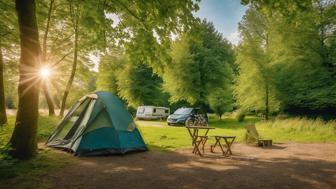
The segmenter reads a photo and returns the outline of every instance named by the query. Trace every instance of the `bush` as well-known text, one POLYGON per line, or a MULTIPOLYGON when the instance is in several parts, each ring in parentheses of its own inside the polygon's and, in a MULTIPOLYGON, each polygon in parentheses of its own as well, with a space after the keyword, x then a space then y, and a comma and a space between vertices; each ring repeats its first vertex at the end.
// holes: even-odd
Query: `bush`
POLYGON ((8 109, 15 109, 16 107, 15 108, 15 103, 13 98, 9 96, 9 98, 8 96, 5 100, 5 104, 8 109))
POLYGON ((235 119, 239 122, 243 122, 245 118, 245 112, 241 110, 239 110, 235 112, 235 119))

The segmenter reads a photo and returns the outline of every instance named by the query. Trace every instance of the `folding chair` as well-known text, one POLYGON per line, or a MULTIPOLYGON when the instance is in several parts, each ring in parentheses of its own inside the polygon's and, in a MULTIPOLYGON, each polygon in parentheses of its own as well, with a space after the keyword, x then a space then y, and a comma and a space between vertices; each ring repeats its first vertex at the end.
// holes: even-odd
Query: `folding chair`
POLYGON ((255 142, 257 146, 261 147, 272 146, 272 140, 270 139, 264 139, 260 137, 258 132, 255 126, 256 125, 247 125, 246 128, 247 131, 246 136, 246 141, 247 143, 251 143, 255 142))
POLYGON ((235 140, 236 136, 220 136, 216 135, 218 136, 214 136, 216 141, 215 144, 210 146, 211 148, 211 152, 214 153, 214 148, 215 150, 216 146, 219 146, 222 152, 223 156, 228 157, 226 156, 232 155, 231 147, 233 143, 235 140), (224 140, 225 144, 222 144, 221 142, 222 138, 224 140), (224 149, 225 147, 226 149, 226 150, 224 149))

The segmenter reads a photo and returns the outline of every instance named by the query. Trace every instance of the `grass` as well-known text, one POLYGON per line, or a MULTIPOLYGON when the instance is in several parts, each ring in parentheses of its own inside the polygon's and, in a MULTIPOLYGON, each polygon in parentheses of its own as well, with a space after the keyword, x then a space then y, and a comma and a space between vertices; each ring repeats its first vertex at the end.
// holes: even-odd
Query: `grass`
MULTIPOLYGON (((39 178, 45 174, 50 170, 52 170, 63 167, 72 162, 73 159, 69 156, 65 157, 64 153, 60 153, 40 146, 38 155, 34 159, 22 161, 11 159, 6 155, 4 153, 0 154, 0 188, 12 188, 12 184, 17 188, 51 188, 50 183, 44 182, 40 182, 39 178)), ((38 141, 41 142, 45 141, 49 136, 59 121, 59 117, 39 117, 39 124, 37 136, 38 141)), ((15 117, 9 117, 7 124, 0 128, 0 149, 4 149, 9 140, 14 127, 15 117)))
MULTIPOLYGON (((154 122, 148 122, 149 124, 142 121, 138 123, 138 124, 143 137, 146 143, 150 149, 155 150, 174 150, 185 147, 190 147, 191 143, 190 137, 186 128, 177 126, 173 127, 169 126, 163 127, 165 128, 154 126, 154 122)), ((223 121, 213 117, 210 117, 209 122, 209 126, 217 128, 216 129, 209 131, 209 136, 214 135, 230 135, 237 136, 236 140, 240 142, 244 139, 245 135, 245 131, 244 126, 248 124, 253 124, 259 120, 254 117, 248 117, 242 122, 237 122, 235 119, 226 117, 223 121)), ((211 138, 208 142, 213 142, 211 138)))
POLYGON ((70 164, 75 161, 70 155, 66 155, 63 153, 58 153, 53 151, 49 149, 40 149, 38 155, 34 158, 30 160, 21 161, 17 160, 6 160, 8 161, 1 160, 0 165, 0 188, 13 188, 13 184, 17 189, 34 188, 52 188, 52 184, 45 180, 39 179, 49 171, 58 169, 70 164))
MULTIPOLYGON (((326 122, 319 119, 295 118, 268 120, 270 121, 261 121, 255 117, 247 116, 243 122, 237 122, 234 118, 226 117, 222 120, 220 120, 214 117, 210 117, 209 126, 217 128, 214 130, 209 131, 209 136, 214 135, 230 135, 237 136, 236 141, 240 142, 244 141, 246 132, 245 126, 249 124, 256 124, 257 129, 261 137, 272 139, 275 143, 298 142, 308 143, 317 142, 336 142, 336 121, 332 121, 326 122)), ((139 126, 146 143, 149 145, 150 149, 157 150, 175 150, 184 147, 190 147, 191 140, 186 129, 182 127, 168 127, 163 128, 152 126, 153 122, 145 123, 147 122, 142 122, 139 126)), ((209 144, 213 142, 210 138, 209 144)))
POLYGON ((319 142, 336 142, 336 120, 329 121, 327 122, 320 119, 295 118, 294 118, 290 118, 286 119, 278 119, 269 121, 257 122, 257 128, 261 136, 273 139, 276 142, 302 142, 306 143, 319 142))
MULTIPOLYGON (((41 116, 40 115, 39 120, 37 135, 37 140, 39 141, 43 141, 47 139, 59 121, 59 118, 57 117, 49 117, 41 116)), ((0 128, 0 148, 4 147, 6 145, 10 138, 13 130, 14 129, 15 117, 11 116, 9 117, 8 118, 8 123, 0 128)))

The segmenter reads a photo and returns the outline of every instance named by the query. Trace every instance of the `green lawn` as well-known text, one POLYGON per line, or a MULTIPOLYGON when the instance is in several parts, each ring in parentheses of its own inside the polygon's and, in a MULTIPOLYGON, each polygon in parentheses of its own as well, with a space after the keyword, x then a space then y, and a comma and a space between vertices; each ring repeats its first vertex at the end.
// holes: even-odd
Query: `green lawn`
MULTIPOLYGON (((190 137, 186 128, 177 126, 167 126, 163 128, 159 127, 151 126, 151 124, 147 125, 146 122, 141 122, 141 124, 138 124, 145 141, 151 149, 170 150, 174 150, 183 147, 190 147, 191 143, 190 137)), ((238 122, 233 119, 228 118, 221 120, 210 118, 209 126, 217 128, 214 130, 210 130, 208 135, 230 135, 237 136, 237 141, 241 141, 244 139, 245 131, 244 126, 248 124, 253 124, 258 120, 253 117, 249 117, 243 122, 238 122)), ((148 123, 153 123, 152 121, 148 123)), ((212 142, 210 138, 210 142, 212 142)))
MULTIPOLYGON (((214 135, 230 135, 237 136, 237 141, 240 142, 244 141, 246 131, 244 127, 249 124, 256 124, 257 129, 261 137, 272 139, 275 143, 296 142, 302 142, 306 143, 317 142, 336 142, 336 121, 325 122, 321 120, 313 120, 302 118, 290 118, 282 120, 259 121, 256 117, 248 117, 242 122, 237 122, 234 118, 226 117, 222 120, 212 117, 209 122, 209 127, 214 127, 217 129, 209 131, 209 136, 214 135)), ((150 121, 147 126, 146 122, 142 122, 139 126, 145 140, 151 149, 168 150, 172 150, 184 147, 190 147, 191 140, 186 129, 182 127, 175 127, 167 126, 163 128, 152 126, 150 121)), ((213 142, 210 138, 209 143, 213 142)))

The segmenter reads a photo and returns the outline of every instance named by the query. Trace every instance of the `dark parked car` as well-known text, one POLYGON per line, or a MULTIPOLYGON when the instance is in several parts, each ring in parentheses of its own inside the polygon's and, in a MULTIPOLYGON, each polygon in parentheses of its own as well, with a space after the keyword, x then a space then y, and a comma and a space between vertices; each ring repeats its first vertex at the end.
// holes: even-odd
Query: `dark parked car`
MULTIPOLYGON (((196 115, 199 115, 200 109, 198 108, 193 108, 184 107, 177 109, 174 113, 168 116, 167 121, 168 125, 188 125, 188 123, 187 122, 191 120, 192 121, 196 115)), ((207 120, 207 116, 205 116, 206 122, 207 120)))

